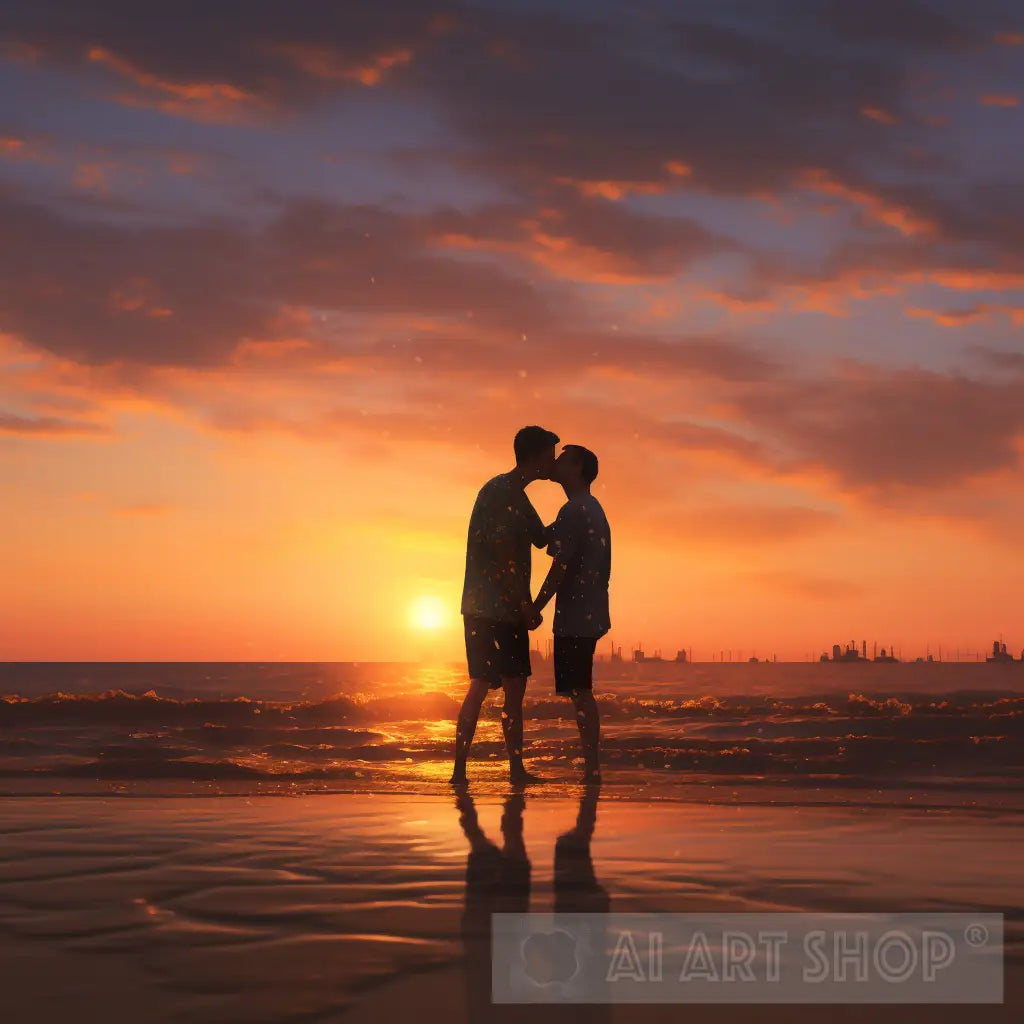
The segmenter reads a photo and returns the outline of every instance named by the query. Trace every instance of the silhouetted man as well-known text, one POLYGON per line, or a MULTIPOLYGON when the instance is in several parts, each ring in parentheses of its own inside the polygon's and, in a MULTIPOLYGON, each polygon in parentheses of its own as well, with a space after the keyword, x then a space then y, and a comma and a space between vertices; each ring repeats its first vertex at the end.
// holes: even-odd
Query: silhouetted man
POLYGON ((596 824, 598 798, 602 787, 583 787, 575 827, 556 839, 554 862, 554 913, 610 913, 611 901, 608 891, 597 881, 590 848, 596 824))
POLYGON ((526 495, 525 486, 536 479, 550 479, 554 470, 557 435, 538 426, 523 427, 514 437, 515 468, 488 481, 479 492, 470 518, 462 608, 470 685, 457 721, 453 785, 466 783, 466 762, 482 703, 491 689, 504 688, 502 724, 509 760, 511 781, 517 784, 544 781, 524 768, 522 756, 523 737, 522 704, 527 679, 531 673, 528 633, 543 621, 530 596, 531 546, 545 547, 545 528, 526 495))
POLYGON ((611 913, 611 899, 609 891, 597 881, 591 851, 591 841, 596 825, 599 785, 583 786, 575 827, 557 838, 554 856, 554 914, 590 914, 590 947, 593 953, 581 963, 587 992, 601 992, 604 998, 600 1003, 574 1005, 572 1017, 573 1024, 605 1024, 611 1020, 610 991, 605 980, 609 963, 608 939, 605 915, 611 913))
POLYGON ((491 917, 493 913, 528 913, 530 901, 531 866, 523 840, 523 813, 526 798, 521 790, 505 799, 501 821, 503 847, 499 848, 482 832, 474 803, 468 792, 464 790, 455 798, 461 827, 471 847, 466 866, 465 903, 461 926, 465 955, 464 963, 467 1004, 467 1021, 521 1019, 522 1007, 496 1008, 491 1001, 492 946, 491 917))
MULTIPOLYGON (((505 799, 501 819, 502 847, 498 847, 482 832, 474 802, 467 791, 461 790, 456 798, 460 824, 471 847, 466 866, 465 904, 461 923, 468 1021, 528 1021, 532 1024, 565 1024, 566 1020, 603 1024, 611 1019, 609 1005, 577 1004, 570 1007, 559 1004, 496 1004, 492 1002, 492 914, 497 913, 527 914, 530 910, 531 866, 523 839, 523 815, 526 799, 521 789, 505 799)), ((608 964, 605 914, 611 911, 610 893, 596 880, 590 847, 596 821, 599 787, 584 787, 574 828, 557 838, 554 855, 554 913, 595 915, 589 928, 589 954, 580 966, 585 972, 587 991, 600 991, 608 964)))
POLYGON ((599 762, 599 715, 593 692, 593 661, 597 640, 610 630, 608 592, 611 564, 611 541, 610 528, 601 505, 589 490, 598 472, 598 459, 592 451, 577 445, 565 445, 556 463, 553 478, 562 485, 568 499, 549 530, 549 553, 554 560, 534 605, 538 615, 553 596, 557 595, 553 626, 556 693, 570 696, 574 702, 584 757, 584 782, 601 782, 599 762))

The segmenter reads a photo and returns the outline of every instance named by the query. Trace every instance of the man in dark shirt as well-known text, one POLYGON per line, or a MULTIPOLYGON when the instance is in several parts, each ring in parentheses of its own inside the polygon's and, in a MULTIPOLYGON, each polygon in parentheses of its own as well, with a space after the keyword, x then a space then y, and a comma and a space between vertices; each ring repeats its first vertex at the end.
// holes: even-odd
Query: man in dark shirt
POLYGON ((554 470, 557 435, 536 425, 522 428, 514 439, 516 468, 487 482, 479 492, 471 515, 467 541, 466 569, 462 605, 470 685, 457 722, 453 784, 466 783, 466 762, 482 703, 491 689, 504 688, 502 726, 509 758, 511 781, 520 784, 542 780, 524 769, 522 755, 522 702, 530 669, 529 634, 543 619, 533 606, 530 589, 531 545, 542 548, 547 543, 543 524, 525 493, 526 485, 536 479, 550 479, 554 470))
POLYGON ((466 866, 465 899, 461 930, 464 952, 463 962, 467 1008, 466 1020, 474 1022, 521 1021, 520 1007, 513 1005, 497 1006, 491 1002, 491 985, 493 949, 491 928, 493 913, 524 914, 530 911, 531 865, 524 842, 524 825, 525 793, 519 788, 506 798, 501 819, 502 848, 498 847, 483 833, 472 797, 465 788, 459 787, 455 801, 461 827, 471 847, 466 866))
POLYGON ((598 471, 598 459, 592 451, 577 445, 566 445, 556 463, 554 479, 562 485, 568 499, 549 530, 549 553, 554 561, 534 604, 538 615, 556 593, 556 608, 553 622, 556 693, 570 696, 574 702, 584 755, 584 782, 601 782, 598 756, 599 716, 592 690, 593 661, 597 640, 610 630, 608 593, 611 565, 611 541, 610 528, 601 505, 589 491, 598 471))

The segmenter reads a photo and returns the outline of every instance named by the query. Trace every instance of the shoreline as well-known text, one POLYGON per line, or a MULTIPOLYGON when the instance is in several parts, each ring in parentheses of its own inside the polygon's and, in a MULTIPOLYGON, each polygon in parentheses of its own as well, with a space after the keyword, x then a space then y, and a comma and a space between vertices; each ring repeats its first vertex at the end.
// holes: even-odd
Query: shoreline
MULTIPOLYGON (((1002 911, 1006 922, 1005 1005, 928 1007, 927 1020, 1016 1021, 1024 1003, 1024 869, 1019 858, 1024 822, 1019 815, 910 807, 830 805, 793 807, 617 800, 575 792, 551 798, 505 792, 436 796, 369 793, 306 795, 287 801, 254 798, 98 800, 71 796, 0 801, 0 989, 11 1024, 62 1024, 69 1019, 207 1024, 283 1024, 376 1021, 419 1013, 450 1024, 579 1019, 639 1022, 687 1019, 732 1024, 741 1020, 824 1022, 836 1019, 835 1005, 496 1006, 490 1002, 489 916, 507 896, 532 912, 546 914, 572 893, 614 913, 665 913, 1002 911), (488 881, 498 857, 515 869, 495 890, 488 881), (574 835, 573 879, 562 873, 565 836, 574 835)), ((906 1006, 846 1005, 839 1015, 846 1022, 905 1021, 906 1006)))
MULTIPOLYGON (((1000 782, 981 787, 976 780, 945 780, 928 786, 901 780, 866 785, 864 780, 836 779, 824 784, 797 777, 793 781, 710 778, 683 780, 620 778, 606 771, 606 780, 598 789, 602 803, 793 808, 842 807, 1024 815, 1024 782, 1011 788, 1000 782)), ((361 785, 329 780, 304 782, 263 780, 255 783, 226 780, 110 780, 79 778, 41 777, 0 781, 0 801, 71 798, 136 800, 153 798, 188 801, 199 799, 288 799, 344 797, 431 798, 454 797, 459 791, 442 781, 372 778, 361 785)), ((576 798, 588 788, 580 780, 553 780, 547 784, 528 786, 525 791, 531 800, 554 801, 576 798)), ((470 779, 468 791, 472 797, 493 798, 524 791, 512 786, 502 772, 491 772, 488 776, 470 779)))

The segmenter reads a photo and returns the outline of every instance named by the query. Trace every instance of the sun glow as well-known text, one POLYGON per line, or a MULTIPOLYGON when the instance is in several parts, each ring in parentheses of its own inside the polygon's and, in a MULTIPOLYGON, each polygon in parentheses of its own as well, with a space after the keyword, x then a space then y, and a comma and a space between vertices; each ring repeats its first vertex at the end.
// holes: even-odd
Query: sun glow
POLYGON ((411 610, 411 622, 415 628, 425 631, 435 631, 444 627, 448 619, 447 608, 442 600, 433 596, 421 596, 414 601, 411 610))

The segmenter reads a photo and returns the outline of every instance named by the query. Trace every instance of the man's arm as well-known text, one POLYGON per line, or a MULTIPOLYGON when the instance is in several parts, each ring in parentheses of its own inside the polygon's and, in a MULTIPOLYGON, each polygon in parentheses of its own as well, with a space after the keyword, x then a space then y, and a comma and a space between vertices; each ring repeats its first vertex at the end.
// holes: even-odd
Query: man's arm
MULTIPOLYGON (((524 515, 525 521, 520 520, 519 526, 527 531, 530 542, 535 547, 542 548, 548 546, 549 540, 543 523, 529 499, 524 495, 527 510, 524 515)), ((528 586, 521 585, 517 588, 519 609, 530 630, 536 628, 542 623, 542 617, 531 598, 528 586)))
POLYGON ((567 504, 560 511, 555 521, 546 530, 549 537, 548 553, 553 557, 552 565, 534 603, 534 607, 538 613, 547 605, 557 592, 579 550, 581 525, 579 515, 567 504))
POLYGON ((533 605, 539 614, 554 596, 561 585, 568 571, 568 563, 557 555, 553 560, 549 571, 533 605))
POLYGON ((515 547, 510 537, 506 535, 500 535, 494 538, 494 546, 496 561, 503 571, 510 573, 513 579, 515 589, 514 600, 527 623, 533 628, 540 623, 535 621, 534 603, 531 597, 529 590, 516 571, 515 547))
POLYGON ((550 539, 548 532, 549 528, 546 528, 533 506, 527 499, 527 503, 530 509, 529 518, 529 530, 531 542, 534 547, 541 548, 548 546, 550 539))

